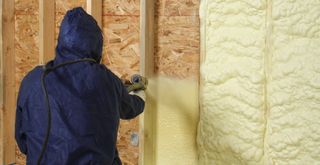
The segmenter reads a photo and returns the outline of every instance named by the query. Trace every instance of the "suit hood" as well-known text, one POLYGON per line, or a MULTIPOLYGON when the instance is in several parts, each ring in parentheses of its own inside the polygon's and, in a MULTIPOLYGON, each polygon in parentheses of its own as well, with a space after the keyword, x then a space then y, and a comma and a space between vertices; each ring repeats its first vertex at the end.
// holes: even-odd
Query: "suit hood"
POLYGON ((55 63, 61 63, 67 61, 80 59, 87 58, 92 58, 99 62, 100 62, 102 53, 103 39, 102 32, 97 23, 95 19, 90 15, 85 12, 83 8, 79 7, 68 11, 61 22, 60 31, 58 38, 58 43, 56 49, 56 54, 55 63))

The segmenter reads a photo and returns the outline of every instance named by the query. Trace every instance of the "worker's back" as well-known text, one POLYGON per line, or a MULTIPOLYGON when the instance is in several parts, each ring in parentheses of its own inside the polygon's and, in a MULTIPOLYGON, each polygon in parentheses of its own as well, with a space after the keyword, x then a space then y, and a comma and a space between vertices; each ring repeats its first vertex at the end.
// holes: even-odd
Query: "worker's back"
MULTIPOLYGON (((144 105, 144 101, 138 97, 129 95, 119 79, 103 65, 98 64, 101 58, 102 42, 102 37, 101 32, 93 18, 85 13, 81 7, 68 12, 62 23, 59 37, 56 56, 55 60, 45 66, 49 68, 63 63, 86 58, 91 58, 97 62, 86 61, 70 64, 60 67, 50 72, 44 77, 45 87, 49 96, 51 115, 51 126, 48 142, 45 148, 41 164, 120 164, 116 149, 117 133, 120 118, 130 119, 136 116, 142 112, 144 105)), ((39 158, 48 128, 48 112, 45 105, 46 101, 41 79, 44 69, 42 66, 38 66, 25 77, 20 88, 17 106, 16 133, 17 142, 22 152, 27 153, 27 164, 35 164, 39 158)))

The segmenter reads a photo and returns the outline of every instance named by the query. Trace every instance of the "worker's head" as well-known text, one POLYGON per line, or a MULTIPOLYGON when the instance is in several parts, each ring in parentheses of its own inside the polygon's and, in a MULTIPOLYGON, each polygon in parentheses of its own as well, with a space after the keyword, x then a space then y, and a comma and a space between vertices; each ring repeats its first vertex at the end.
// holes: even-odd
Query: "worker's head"
POLYGON ((94 58, 97 62, 101 60, 102 49, 103 45, 103 39, 102 32, 94 18, 90 15, 85 12, 82 7, 78 7, 68 11, 67 12, 61 24, 56 51, 56 59, 63 60, 70 60, 84 58, 94 58))

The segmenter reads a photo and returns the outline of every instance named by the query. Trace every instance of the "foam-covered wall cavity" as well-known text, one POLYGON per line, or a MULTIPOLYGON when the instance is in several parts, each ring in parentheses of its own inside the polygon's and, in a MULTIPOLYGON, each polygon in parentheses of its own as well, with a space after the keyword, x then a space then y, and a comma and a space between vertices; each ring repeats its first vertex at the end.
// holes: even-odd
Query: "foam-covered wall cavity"
POLYGON ((155 164, 162 165, 196 165, 198 157, 197 153, 196 138, 197 126, 199 117, 198 86, 197 80, 191 79, 186 79, 182 80, 164 77, 161 77, 150 79, 147 93, 148 95, 148 100, 152 105, 152 109, 155 113, 155 144, 154 152, 155 160, 155 164))
POLYGON ((288 1, 278 0, 245 0, 241 1, 235 0, 224 1, 220 0, 203 0, 200 8, 201 16, 202 52, 200 102, 201 110, 198 134, 199 158, 200 164, 320 164, 320 159, 320 12, 320 1, 292 0, 288 1))

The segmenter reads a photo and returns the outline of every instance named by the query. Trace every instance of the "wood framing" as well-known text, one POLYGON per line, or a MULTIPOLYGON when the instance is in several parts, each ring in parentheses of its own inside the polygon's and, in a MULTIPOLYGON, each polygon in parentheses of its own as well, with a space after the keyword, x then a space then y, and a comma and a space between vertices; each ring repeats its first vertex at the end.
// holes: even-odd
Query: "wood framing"
POLYGON ((40 28, 39 35, 39 60, 40 64, 44 64, 49 61, 53 59, 55 55, 55 5, 55 1, 51 0, 39 0, 39 26, 40 24, 39 30, 40 28))
POLYGON ((1 30, 0 37, 0 164, 4 164, 3 160, 3 144, 3 126, 4 122, 3 121, 3 87, 3 58, 2 43, 3 39, 2 41, 2 0, 0 0, 0 20, 1 24, 0 25, 0 32, 1 30))
MULTIPOLYGON (((140 73, 147 78, 151 78, 154 74, 154 12, 155 0, 141 0, 140 3, 140 53, 141 51, 140 60, 140 73)), ((139 151, 139 164, 144 165, 155 164, 154 152, 155 144, 155 114, 152 109, 150 103, 147 97, 146 101, 144 114, 140 116, 139 121, 140 136, 139 151)))
POLYGON ((102 0, 87 0, 87 6, 86 4, 87 12, 95 18, 100 28, 102 28, 102 0))
POLYGON ((15 85, 15 64, 14 41, 15 26, 14 13, 14 1, 10 0, 3 0, 2 9, 2 20, 3 18, 2 27, 2 36, 6 40, 3 40, 2 48, 3 62, 3 76, 4 80, 3 97, 3 142, 4 145, 3 148, 5 152, 3 153, 4 159, 4 164, 8 164, 15 163, 15 140, 14 135, 15 113, 16 108, 15 85))

